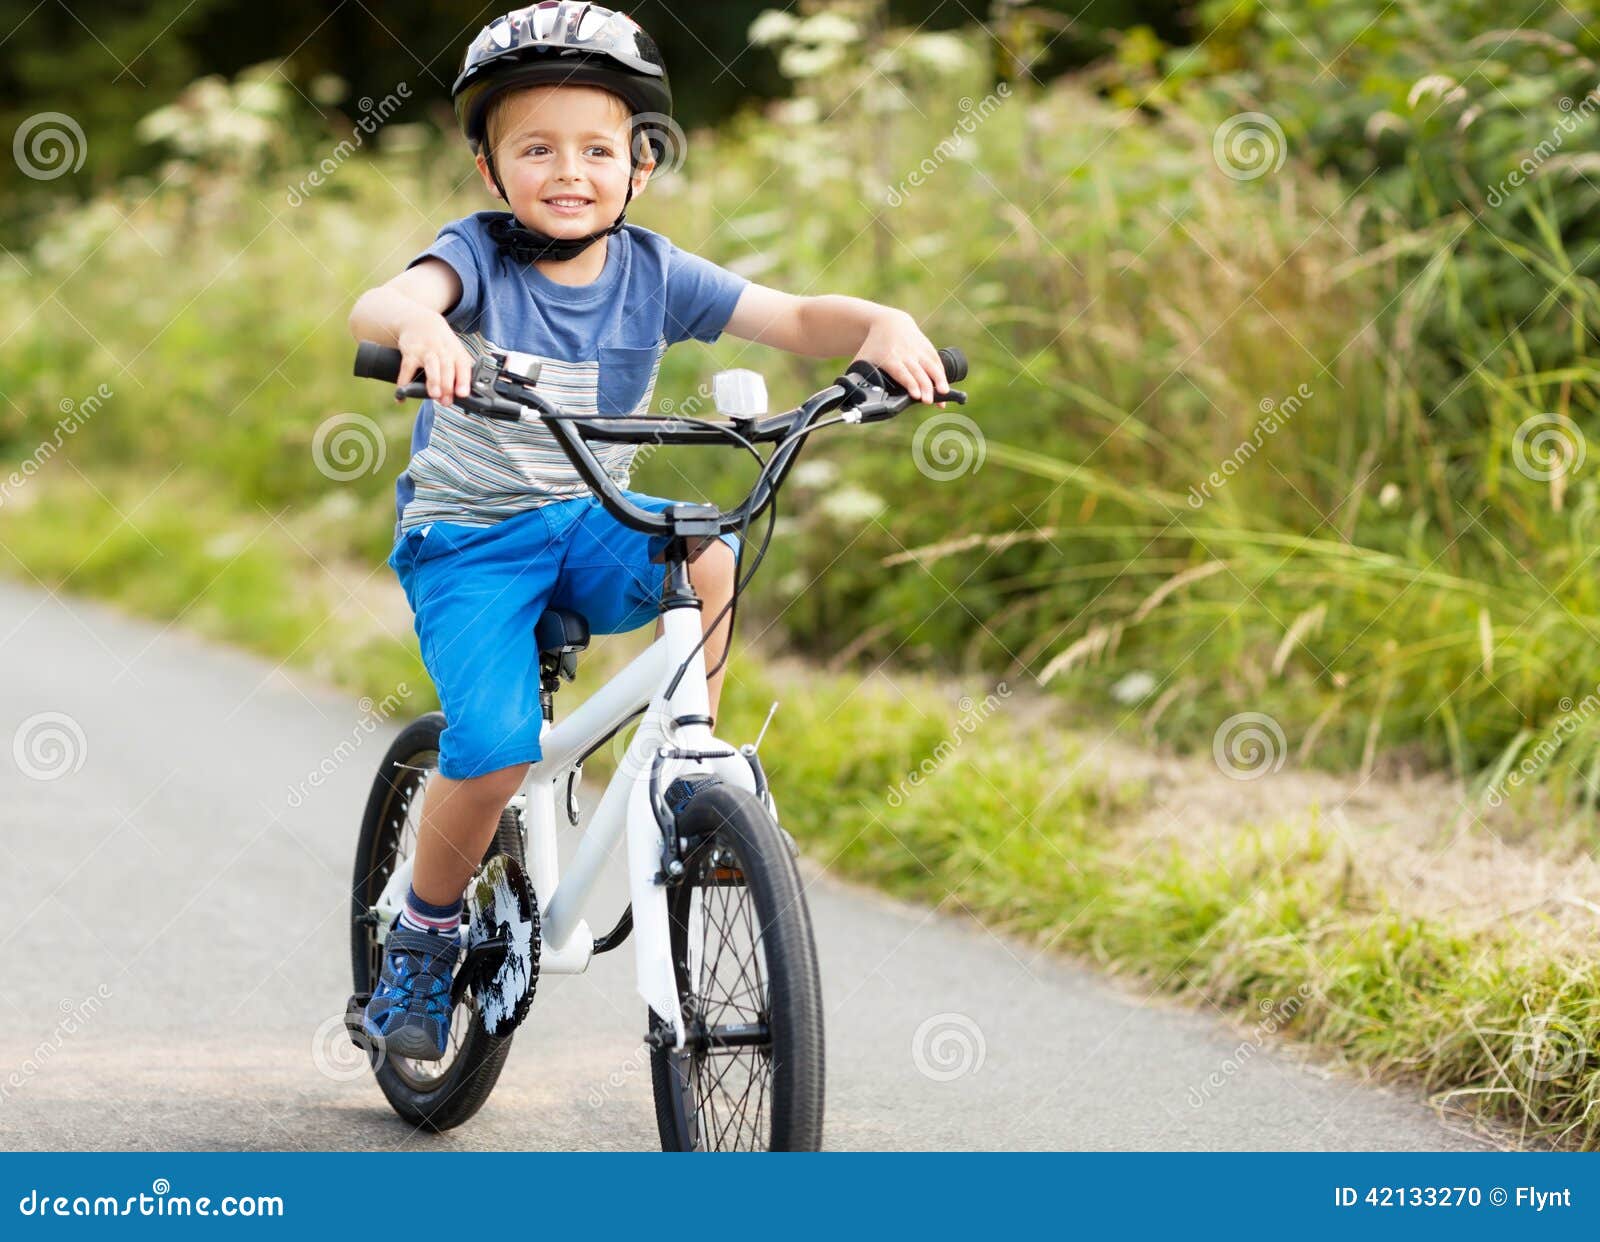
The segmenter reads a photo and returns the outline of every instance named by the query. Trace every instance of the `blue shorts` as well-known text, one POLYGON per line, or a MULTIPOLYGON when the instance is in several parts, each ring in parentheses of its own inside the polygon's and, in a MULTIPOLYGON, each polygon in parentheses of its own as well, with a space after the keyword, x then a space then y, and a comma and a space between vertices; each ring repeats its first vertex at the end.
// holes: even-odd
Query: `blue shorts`
MULTIPOLYGON (((667 540, 621 525, 591 495, 532 508, 485 528, 439 520, 402 534, 388 559, 412 609, 424 663, 437 691, 447 724, 441 735, 439 771, 450 779, 465 779, 540 758, 539 662, 534 635, 536 620, 551 606, 582 613, 594 634, 625 633, 657 618, 666 567, 653 560, 667 540)), ((640 507, 658 512, 674 501, 625 490, 624 494, 640 507)), ((720 538, 738 555, 739 537, 728 533, 720 538)))

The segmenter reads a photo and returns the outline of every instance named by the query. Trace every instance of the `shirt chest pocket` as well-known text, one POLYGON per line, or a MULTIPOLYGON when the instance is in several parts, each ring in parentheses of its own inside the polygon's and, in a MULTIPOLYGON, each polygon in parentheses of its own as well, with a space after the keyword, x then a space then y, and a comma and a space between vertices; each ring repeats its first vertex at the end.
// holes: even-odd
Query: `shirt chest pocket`
POLYGON ((597 406, 599 414, 616 416, 632 414, 646 397, 652 387, 660 354, 659 347, 616 347, 601 347, 598 351, 599 374, 598 379, 597 406))

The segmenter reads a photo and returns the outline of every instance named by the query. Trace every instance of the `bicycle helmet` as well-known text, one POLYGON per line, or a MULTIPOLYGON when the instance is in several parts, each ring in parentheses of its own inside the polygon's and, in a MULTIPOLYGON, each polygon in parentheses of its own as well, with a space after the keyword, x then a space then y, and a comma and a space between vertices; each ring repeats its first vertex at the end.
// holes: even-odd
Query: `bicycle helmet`
MULTIPOLYGON (((634 117, 644 114, 670 117, 672 99, 664 63, 652 38, 628 16, 599 5, 568 0, 549 0, 509 12, 483 28, 469 46, 451 94, 457 119, 475 154, 482 153, 491 177, 509 207, 509 201, 486 142, 487 117, 492 101, 508 90, 536 85, 563 84, 599 86, 624 99, 634 117)), ((559 239, 525 227, 511 212, 490 224, 490 232, 502 252, 519 261, 572 259, 602 238, 621 229, 632 193, 632 173, 639 165, 638 147, 630 132, 630 178, 622 212, 609 227, 583 238, 559 239)), ((661 137, 647 131, 646 137, 659 160, 661 137)))

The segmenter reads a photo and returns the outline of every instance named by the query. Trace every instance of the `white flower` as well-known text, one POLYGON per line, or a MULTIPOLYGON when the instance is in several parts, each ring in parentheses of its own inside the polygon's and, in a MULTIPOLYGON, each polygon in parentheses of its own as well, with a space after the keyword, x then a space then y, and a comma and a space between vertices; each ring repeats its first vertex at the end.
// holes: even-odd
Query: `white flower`
POLYGON ((344 96, 348 89, 348 85, 342 77, 333 73, 324 73, 316 75, 311 81, 309 88, 312 99, 318 104, 328 106, 338 103, 344 96))
POLYGON ((282 92, 277 83, 263 80, 249 82, 242 82, 234 87, 234 103, 237 108, 261 115, 273 115, 282 105, 282 92))
POLYGON ((820 502, 820 507, 827 516, 842 523, 858 523, 872 519, 885 509, 886 503, 880 496, 849 484, 842 487, 824 496, 820 502))
POLYGON ((839 14, 825 11, 810 17, 801 22, 795 37, 816 44, 847 44, 857 41, 860 36, 859 28, 855 22, 839 14))
POLYGON ((801 487, 825 487, 833 483, 838 477, 838 468, 833 462, 823 459, 801 461, 793 469, 789 477, 790 481, 801 487))
POLYGON ((781 10, 767 10, 755 18, 748 29, 747 36, 751 43, 758 46, 764 46, 786 40, 791 37, 795 29, 800 23, 791 13, 781 10))
POLYGON ((782 124, 802 128, 814 125, 820 117, 820 108, 816 99, 806 96, 780 101, 772 105, 771 112, 775 120, 782 124))
POLYGON ((1111 688, 1111 696, 1117 702, 1124 705, 1131 705, 1141 701, 1149 696, 1157 686, 1157 679, 1150 673, 1143 671, 1133 671, 1120 680, 1111 688))
POLYGON ((779 58, 780 71, 788 78, 797 79, 817 76, 835 67, 843 58, 842 49, 836 45, 813 47, 800 44, 792 44, 784 49, 779 58))
POLYGON ((917 35, 905 44, 904 50, 911 59, 937 72, 958 73, 969 67, 974 60, 971 48, 964 40, 954 34, 935 32, 917 35))

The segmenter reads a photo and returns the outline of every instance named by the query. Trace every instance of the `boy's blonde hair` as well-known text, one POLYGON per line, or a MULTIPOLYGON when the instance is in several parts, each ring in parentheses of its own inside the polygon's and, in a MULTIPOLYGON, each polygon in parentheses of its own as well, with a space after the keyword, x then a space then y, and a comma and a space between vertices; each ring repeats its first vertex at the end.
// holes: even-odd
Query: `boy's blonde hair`
MULTIPOLYGON (((548 89, 549 83, 507 89, 493 98, 486 108, 484 120, 484 145, 490 151, 494 151, 497 120, 502 114, 506 104, 521 95, 533 90, 548 89)), ((573 83, 560 89, 579 89, 599 91, 611 99, 616 109, 620 110, 622 120, 632 123, 633 110, 629 102, 620 95, 603 87, 585 83, 573 83)))

